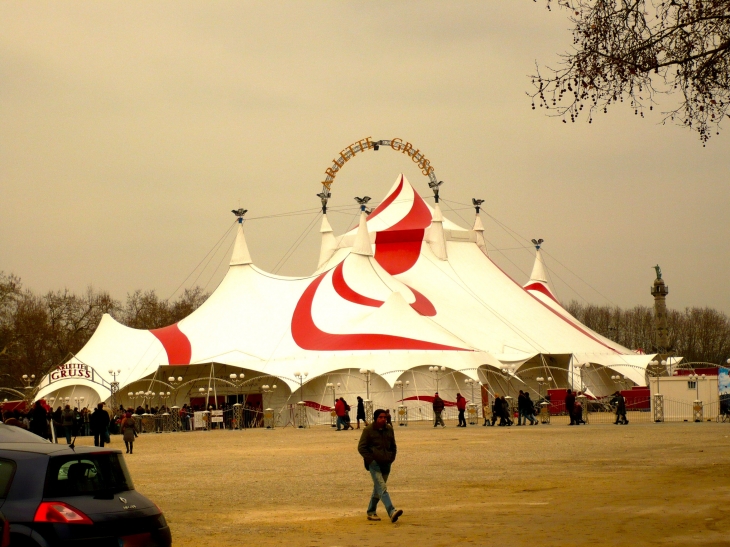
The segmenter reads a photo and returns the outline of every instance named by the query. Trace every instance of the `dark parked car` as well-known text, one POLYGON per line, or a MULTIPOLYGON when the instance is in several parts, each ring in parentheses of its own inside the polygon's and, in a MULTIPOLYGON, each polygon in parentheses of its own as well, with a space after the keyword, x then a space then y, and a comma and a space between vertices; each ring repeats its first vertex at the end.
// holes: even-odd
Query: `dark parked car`
POLYGON ((17 427, 0 424, 0 508, 10 526, 10 546, 31 547, 79 546, 98 547, 171 547, 171 534, 163 515, 155 504, 136 491, 120 451, 90 447, 70 447, 65 444, 53 444, 17 427))

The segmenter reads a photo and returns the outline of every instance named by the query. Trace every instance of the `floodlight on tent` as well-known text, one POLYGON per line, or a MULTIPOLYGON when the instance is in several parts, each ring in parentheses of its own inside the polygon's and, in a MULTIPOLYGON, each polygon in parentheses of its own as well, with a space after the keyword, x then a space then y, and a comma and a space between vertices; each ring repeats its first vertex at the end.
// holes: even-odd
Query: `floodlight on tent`
POLYGON ((544 241, 545 240, 541 238, 539 239, 532 239, 531 241, 537 250, 539 250, 541 246, 541 245, 544 241))
POLYGON ((666 360, 662 360, 661 362, 662 366, 666 366, 667 365, 667 361, 666 360))
POLYGON ((434 194, 436 204, 437 203, 439 202, 439 192, 440 188, 439 188, 444 182, 445 181, 440 181, 436 182, 433 181, 429 182, 429 188, 431 188, 434 194))
POLYGON ((170 382, 174 382, 175 381, 175 377, 172 376, 168 378, 169 383, 170 382))
POLYGON ((130 398, 134 396, 134 393, 132 392, 128 392, 128 395, 130 398))
POLYGON ((240 207, 239 209, 230 211, 237 217, 238 224, 242 224, 244 215, 249 211, 240 207))
POLYGON ((184 377, 179 376, 177 379, 178 382, 182 382, 183 378, 184 377))
POLYGON ((371 199, 371 197, 367 196, 365 196, 361 198, 360 197, 356 197, 354 198, 360 206, 360 210, 363 212, 367 212, 367 204, 371 199))
POLYGON ((229 376, 229 378, 235 380, 237 377, 238 376, 234 373, 231 373, 229 376))
POLYGON ((481 205, 483 204, 485 200, 483 199, 472 198, 472 201, 473 205, 476 209, 476 213, 479 214, 481 205))
POLYGON ((205 388, 201 388, 203 387, 199 388, 199 392, 202 393, 206 392, 205 391, 205 388))
POLYGON ((272 389, 276 389, 277 387, 277 385, 272 385, 272 389))

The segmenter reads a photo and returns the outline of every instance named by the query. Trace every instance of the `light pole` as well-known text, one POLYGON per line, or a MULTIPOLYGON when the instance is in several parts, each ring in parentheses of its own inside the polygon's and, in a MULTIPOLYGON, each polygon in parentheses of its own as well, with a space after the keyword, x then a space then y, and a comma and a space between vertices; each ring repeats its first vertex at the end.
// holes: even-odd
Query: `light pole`
POLYGON ((326 389, 331 389, 333 398, 333 405, 332 409, 330 413, 331 417, 331 427, 336 427, 336 413, 335 409, 336 403, 336 389, 340 387, 341 383, 338 382, 336 385, 330 382, 326 384, 326 389))
POLYGON ((303 383, 305 379, 308 375, 307 371, 299 372, 301 371, 295 371, 294 376, 300 381, 300 401, 296 403, 298 408, 297 413, 297 428, 303 428, 307 427, 308 423, 306 413, 306 405, 304 401, 303 392, 303 383))
POLYGON ((408 408, 405 404, 404 397, 404 389, 408 387, 410 383, 409 381, 405 381, 397 380, 394 384, 395 388, 400 388, 401 392, 401 397, 400 404, 397 409, 397 417, 399 426, 408 426, 408 408))
POLYGON ((697 422, 703 422, 703 404, 699 396, 699 384, 700 380, 706 380, 706 374, 699 375, 695 373, 690 375, 689 374, 689 379, 694 381, 696 390, 696 398, 693 405, 694 421, 697 422))
POLYGON ((611 378, 613 381, 619 385, 620 390, 625 390, 624 382, 624 378, 620 375, 612 375, 611 378))
POLYGON ((371 376, 374 372, 374 369, 369 369, 361 368, 359 372, 365 376, 366 386, 366 400, 364 401, 364 405, 366 420, 369 424, 373 422, 373 403, 370 397, 370 388, 371 376))
POLYGON ((116 416, 118 411, 117 393, 119 389, 119 383, 117 380, 117 375, 121 374, 121 369, 113 370, 111 369, 107 371, 112 377, 112 381, 110 384, 110 405, 112 409, 113 416, 116 416))
POLYGON ((547 377, 547 379, 541 376, 536 378, 539 388, 539 395, 541 399, 545 399, 544 398, 547 394, 547 390, 545 390, 545 395, 543 395, 542 388, 544 386, 549 386, 550 382, 552 381, 552 377, 547 377))
POLYGON ((475 386, 479 384, 479 382, 470 378, 465 379, 465 384, 471 387, 471 399, 467 407, 469 417, 469 421, 470 425, 475 425, 478 418, 478 406, 475 402, 474 390, 475 386))
MULTIPOLYGON (((264 427, 267 429, 274 429, 275 427, 274 412, 272 408, 266 406, 265 401, 262 401, 265 407, 264 414, 264 427)), ((270 386, 266 384, 261 386, 262 395, 262 399, 265 399, 266 394, 273 394, 277 387, 276 385, 270 386)), ((270 396, 269 399, 270 402, 270 396)))
POLYGON ((243 406, 239 398, 241 398, 241 388, 244 382, 245 374, 241 372, 237 377, 237 373, 230 373, 229 378, 236 388, 236 401, 233 406, 233 414, 234 428, 243 429, 243 406))
POLYGON ((434 377, 436 381, 436 392, 440 391, 439 390, 439 384, 444 375, 445 370, 446 370, 444 366, 438 367, 440 366, 429 366, 429 371, 434 374, 434 377))

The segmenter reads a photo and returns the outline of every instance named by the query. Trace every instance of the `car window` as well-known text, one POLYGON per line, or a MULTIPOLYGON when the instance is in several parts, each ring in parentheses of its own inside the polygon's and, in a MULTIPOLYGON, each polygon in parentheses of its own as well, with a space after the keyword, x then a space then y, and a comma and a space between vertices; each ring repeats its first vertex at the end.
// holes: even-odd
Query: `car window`
POLYGON ((44 497, 58 497, 88 495, 110 495, 121 491, 134 490, 131 478, 122 458, 115 452, 105 454, 87 454, 71 456, 55 457, 50 460, 47 473, 44 497))
POLYGON ((0 459, 0 499, 5 499, 9 490, 16 468, 16 463, 10 460, 0 459))

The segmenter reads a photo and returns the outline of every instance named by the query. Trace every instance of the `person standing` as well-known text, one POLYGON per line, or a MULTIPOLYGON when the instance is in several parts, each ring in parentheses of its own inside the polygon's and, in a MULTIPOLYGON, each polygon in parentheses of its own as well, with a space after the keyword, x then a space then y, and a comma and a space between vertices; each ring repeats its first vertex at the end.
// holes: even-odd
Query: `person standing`
POLYGON ((133 453, 133 446, 135 437, 137 436, 136 431, 136 421, 130 412, 126 412, 125 416, 122 420, 120 427, 125 445, 126 449, 126 453, 131 454, 133 453))
POLYGON ((499 394, 495 393, 493 402, 491 407, 492 413, 491 426, 495 426, 496 422, 501 416, 501 399, 499 394))
POLYGON ((575 401, 575 396, 570 388, 568 390, 565 399, 565 406, 566 412, 570 418, 570 422, 569 425, 577 425, 575 421, 574 411, 575 401))
POLYGON ((341 399, 344 405, 344 409, 345 413, 343 420, 344 429, 355 429, 351 424, 351 420, 349 412, 350 412, 351 408, 343 396, 341 399))
POLYGON ((611 399, 611 404, 614 404, 616 407, 616 418, 615 425, 620 425, 618 424, 626 425, 629 423, 626 416, 626 406, 625 399, 622 394, 618 391, 616 391, 612 400, 611 399))
POLYGON ((30 426, 31 431, 42 438, 46 439, 48 436, 48 426, 47 413, 40 400, 35 402, 35 404, 31 414, 32 418, 30 426))
POLYGON ((363 457, 365 469, 369 471, 373 482, 373 490, 367 510, 367 519, 373 521, 381 521, 376 511, 379 500, 383 502, 391 522, 395 523, 404 511, 395 508, 387 490, 387 481, 391 471, 391 467, 397 455, 397 449, 393 427, 387 425, 386 415, 384 409, 376 409, 374 413, 374 422, 364 428, 358 446, 358 452, 363 457))
POLYGON ((62 414, 62 425, 65 436, 68 444, 72 443, 71 442, 72 431, 74 426, 74 413, 70 406, 71 405, 66 404, 62 414))
POLYGON ((368 423, 366 419, 365 409, 364 406, 364 402, 361 396, 357 396, 357 412, 356 416, 357 422, 357 428, 355 429, 360 429, 360 421, 363 421, 365 427, 367 427, 368 423))
POLYGON ((535 407, 533 402, 531 399, 529 392, 526 392, 524 401, 525 411, 525 415, 526 419, 524 423, 526 424, 526 420, 529 419, 530 421, 530 425, 537 425, 537 421, 535 417, 535 407))
MULTIPOLYGON (((341 398, 336 400, 335 407, 335 412, 337 417, 336 420, 336 425, 337 431, 341 431, 342 427, 345 423, 345 407, 343 399, 341 398)), ((344 428, 347 429, 347 427, 344 428)))
POLYGON ((467 426, 464 414, 466 409, 466 405, 467 401, 460 393, 457 393, 456 400, 458 412, 458 423, 457 427, 467 427, 467 426))
POLYGON ((526 408, 525 401, 525 394, 523 390, 519 390, 518 401, 518 426, 526 425, 527 421, 525 413, 526 408))
POLYGON ((94 438, 94 446, 104 447, 106 439, 107 430, 109 422, 109 416, 103 407, 103 403, 99 403, 90 418, 90 424, 91 432, 94 438))
POLYGON ((439 396, 438 392, 436 392, 434 398, 432 405, 434 414, 434 427, 440 424, 442 427, 446 427, 444 421, 442 417, 442 413, 445 407, 444 401, 439 396))

